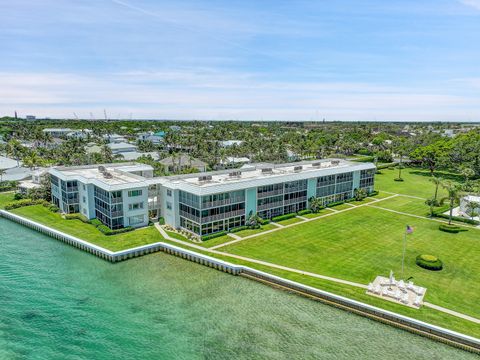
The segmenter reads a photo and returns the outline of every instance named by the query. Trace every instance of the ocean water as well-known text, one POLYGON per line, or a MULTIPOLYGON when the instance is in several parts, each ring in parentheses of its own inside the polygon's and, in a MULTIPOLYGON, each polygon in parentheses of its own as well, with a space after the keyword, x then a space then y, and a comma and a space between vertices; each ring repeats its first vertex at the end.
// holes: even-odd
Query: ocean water
POLYGON ((417 359, 473 359, 474 355, 328 306, 239 277, 229 275, 162 253, 158 253, 116 264, 112 264, 14 223, 0 218, 0 359, 277 359, 312 359, 316 358, 339 359, 353 358, 358 359, 412 358, 417 359))

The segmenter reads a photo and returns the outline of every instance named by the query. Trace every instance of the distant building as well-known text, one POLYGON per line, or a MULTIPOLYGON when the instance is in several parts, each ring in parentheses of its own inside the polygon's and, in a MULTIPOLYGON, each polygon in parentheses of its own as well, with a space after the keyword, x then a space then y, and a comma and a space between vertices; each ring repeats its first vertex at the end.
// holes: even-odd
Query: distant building
POLYGON ((84 129, 80 130, 76 130, 72 131, 66 135, 66 136, 70 138, 85 139, 92 135, 93 131, 89 129, 84 129))
POLYGON ((22 181, 18 184, 18 192, 26 195, 31 190, 41 187, 41 182, 47 178, 48 174, 48 169, 38 169, 31 172, 31 179, 22 181))
POLYGON ((125 161, 135 161, 141 157, 145 156, 149 156, 152 157, 153 160, 159 160, 159 156, 157 152, 146 152, 144 153, 135 151, 131 151, 129 152, 122 152, 121 154, 122 156, 125 161))
POLYGON ((28 121, 32 121, 36 120, 36 116, 32 115, 26 115, 25 119, 28 121))
POLYGON ((127 140, 124 136, 117 134, 107 134, 103 136, 103 139, 110 143, 122 143, 127 142, 127 140))
POLYGON ((250 159, 246 157, 228 157, 224 160, 221 160, 219 166, 220 164, 220 168, 234 168, 238 166, 238 165, 242 165, 250 163, 250 159))
POLYGON ((67 136, 67 134, 72 132, 73 130, 69 128, 46 128, 42 130, 44 131, 42 132, 50 134, 53 137, 63 137, 67 136))
POLYGON ((188 168, 196 168, 200 172, 205 172, 207 167, 206 163, 202 161, 189 156, 185 154, 181 154, 177 156, 171 156, 164 159, 160 160, 160 164, 162 164, 168 171, 172 172, 176 172, 181 171, 188 168))
POLYGON ((473 195, 469 195, 462 197, 460 200, 460 211, 461 215, 465 216, 470 218, 471 216, 469 206, 469 204, 474 203, 479 204, 479 207, 474 210, 474 213, 478 214, 477 215, 477 217, 480 213, 480 196, 473 195))
POLYGON ((156 145, 157 145, 163 142, 166 134, 164 131, 160 131, 156 132, 149 132, 141 133, 137 135, 137 140, 142 141, 149 141, 156 145))
POLYGON ((17 167, 17 161, 14 159, 13 159, 6 157, 0 155, 0 169, 3 170, 9 169, 17 167))
POLYGON ((110 143, 106 145, 111 149, 113 154, 118 154, 122 153, 133 152, 137 150, 137 149, 136 145, 131 144, 123 142, 119 142, 121 143, 110 143))

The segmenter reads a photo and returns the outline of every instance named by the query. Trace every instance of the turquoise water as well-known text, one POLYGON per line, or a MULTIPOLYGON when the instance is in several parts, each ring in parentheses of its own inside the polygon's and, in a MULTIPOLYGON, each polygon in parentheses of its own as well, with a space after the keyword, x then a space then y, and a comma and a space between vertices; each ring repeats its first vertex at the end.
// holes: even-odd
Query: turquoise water
POLYGON ((343 311, 239 277, 229 275, 162 253, 155 254, 116 264, 109 263, 9 221, 0 218, 0 359, 269 359, 354 358, 385 359, 386 355, 393 358, 438 359, 473 359, 473 355, 343 311))

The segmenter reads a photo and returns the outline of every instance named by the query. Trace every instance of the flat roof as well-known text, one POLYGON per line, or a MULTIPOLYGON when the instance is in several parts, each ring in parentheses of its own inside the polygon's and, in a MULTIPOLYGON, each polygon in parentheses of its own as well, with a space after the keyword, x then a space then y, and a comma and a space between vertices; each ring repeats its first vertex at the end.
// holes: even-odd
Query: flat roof
POLYGON ((146 179, 140 176, 130 173, 136 171, 150 171, 154 169, 149 165, 137 163, 120 163, 116 164, 92 165, 85 166, 67 167, 54 167, 48 172, 64 180, 78 180, 83 183, 91 183, 109 190, 119 190, 135 187, 144 187, 149 185, 145 181, 146 179))
POLYGON ((159 183, 172 188, 180 189, 197 194, 207 194, 230 191, 252 187, 267 185, 282 182, 301 180, 316 177, 335 174, 345 172, 371 169, 375 169, 374 163, 366 163, 352 162, 340 159, 323 159, 321 160, 300 162, 281 164, 270 164, 266 163, 258 164, 252 164, 241 169, 235 169, 223 171, 200 173, 149 179, 149 183, 159 183))

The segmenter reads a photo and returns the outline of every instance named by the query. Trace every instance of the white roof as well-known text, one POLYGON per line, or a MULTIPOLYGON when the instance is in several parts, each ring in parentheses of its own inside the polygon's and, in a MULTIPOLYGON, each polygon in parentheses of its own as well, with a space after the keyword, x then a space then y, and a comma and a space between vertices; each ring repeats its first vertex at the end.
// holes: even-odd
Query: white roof
POLYGON ((241 140, 226 140, 221 142, 223 146, 231 146, 235 144, 236 145, 240 145, 244 142, 241 140))
POLYGON ((130 151, 132 152, 128 152, 120 154, 121 155, 122 155, 124 160, 131 161, 136 160, 142 156, 151 156, 154 160, 158 160, 160 158, 159 157, 158 153, 154 152, 149 152, 143 153, 135 151, 130 151))
POLYGON ((8 169, 12 168, 17 167, 17 161, 8 157, 0 156, 0 169, 8 169))
POLYGON ((70 132, 73 130, 69 128, 46 128, 42 130, 44 131, 42 132, 70 132))
POLYGON ((135 149, 137 148, 136 145, 123 142, 119 142, 121 143, 111 143, 107 144, 112 150, 127 149, 135 149))
POLYGON ((129 173, 135 171, 152 171, 153 169, 150 165, 134 163, 120 163, 118 164, 92 165, 87 166, 67 167, 57 167, 50 169, 49 173, 63 180, 77 180, 85 184, 94 184, 108 191, 119 190, 137 187, 144 187, 148 186, 143 177, 129 173), (109 176, 105 176, 105 173, 100 171, 100 166, 104 167, 109 176))
POLYGON ((480 196, 476 195, 468 195, 463 198, 463 199, 469 202, 480 202, 480 196))
POLYGON ((225 161, 221 160, 221 163, 246 163, 250 162, 250 159, 246 157, 227 157, 225 161))
POLYGON ((291 163, 278 165, 268 164, 254 164, 250 167, 242 169, 240 176, 231 176, 230 174, 236 170, 183 175, 149 179, 149 184, 159 183, 174 189, 180 189, 198 195, 204 195, 238 190, 253 187, 268 185, 283 182, 302 180, 310 178, 346 172, 370 169, 375 169, 375 165, 371 163, 358 163, 337 159, 325 159, 325 160, 291 163), (211 175, 211 179, 204 181, 199 179, 205 175, 211 175), (263 169, 271 169, 271 171, 266 171, 263 169))

